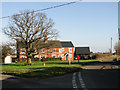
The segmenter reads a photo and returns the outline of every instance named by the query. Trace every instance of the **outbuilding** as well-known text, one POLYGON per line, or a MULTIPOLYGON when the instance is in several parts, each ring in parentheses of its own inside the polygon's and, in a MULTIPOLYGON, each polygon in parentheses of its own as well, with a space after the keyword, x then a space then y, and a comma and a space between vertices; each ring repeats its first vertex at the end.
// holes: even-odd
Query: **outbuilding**
POLYGON ((75 47, 75 57, 79 56, 81 60, 82 59, 89 59, 90 53, 90 51, 89 47, 75 47))
POLYGON ((6 64, 12 63, 12 56, 8 54, 5 58, 4 61, 5 65, 6 64))

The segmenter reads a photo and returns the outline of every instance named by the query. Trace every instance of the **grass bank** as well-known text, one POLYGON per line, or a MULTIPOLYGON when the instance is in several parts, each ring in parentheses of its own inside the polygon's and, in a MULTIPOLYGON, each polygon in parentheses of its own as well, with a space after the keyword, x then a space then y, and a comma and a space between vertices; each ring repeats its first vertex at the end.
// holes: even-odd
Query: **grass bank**
POLYGON ((77 72, 81 70, 80 66, 81 67, 83 63, 91 62, 100 61, 98 60, 80 60, 80 62, 78 65, 78 60, 75 60, 70 62, 72 63, 69 66, 69 61, 46 61, 42 62, 38 61, 32 61, 32 66, 25 66, 25 63, 27 62, 21 62, 9 64, 3 64, 2 67, 2 73, 5 74, 13 75, 21 77, 32 78, 36 77, 39 78, 54 77, 52 76, 63 75, 68 73, 77 72))

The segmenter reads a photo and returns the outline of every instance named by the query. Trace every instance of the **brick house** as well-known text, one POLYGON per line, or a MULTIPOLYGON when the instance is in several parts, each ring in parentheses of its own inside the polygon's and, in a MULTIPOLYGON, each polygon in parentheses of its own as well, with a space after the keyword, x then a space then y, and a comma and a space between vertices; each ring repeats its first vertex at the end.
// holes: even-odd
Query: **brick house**
MULTIPOLYGON (((47 43, 48 47, 47 48, 45 47, 44 49, 44 47, 39 50, 39 54, 35 54, 34 57, 35 58, 41 58, 41 56, 47 58, 61 58, 63 60, 74 60, 74 47, 71 41, 63 41, 53 40, 49 40, 47 41, 48 45, 47 43)), ((25 55, 26 50, 24 44, 22 42, 18 42, 17 40, 17 49, 18 47, 17 51, 18 55, 17 55, 20 60, 21 61, 22 61, 21 58, 27 58, 25 55)), ((40 45, 44 46, 47 44, 43 43, 42 45, 42 43, 40 45)), ((36 45, 36 43, 33 43, 33 45, 36 45)))
POLYGON ((47 49, 41 49, 38 56, 40 59, 41 57, 42 56, 46 58, 49 57, 57 58, 61 58, 63 60, 74 60, 74 47, 71 41, 57 41, 56 45, 54 47, 47 49))

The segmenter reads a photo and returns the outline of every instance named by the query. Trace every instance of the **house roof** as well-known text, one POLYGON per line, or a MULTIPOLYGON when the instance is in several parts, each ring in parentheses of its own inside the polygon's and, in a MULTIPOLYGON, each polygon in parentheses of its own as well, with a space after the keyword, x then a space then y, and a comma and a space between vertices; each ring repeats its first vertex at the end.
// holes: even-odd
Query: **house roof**
MULTIPOLYGON (((71 41, 64 41, 52 40, 48 40, 47 43, 46 43, 42 41, 40 41, 33 43, 33 46, 36 46, 34 47, 39 46, 41 48, 47 47, 52 48, 56 48, 69 47, 74 47, 71 41)), ((18 44, 20 48, 25 48, 25 44, 23 42, 19 41, 18 44)))
POLYGON ((75 47, 75 54, 83 55, 90 54, 90 50, 89 47, 75 47))
POLYGON ((70 41, 60 41, 62 47, 74 47, 72 42, 70 41))
POLYGON ((42 48, 46 47, 45 48, 49 47, 50 48, 58 48, 62 47, 60 41, 56 40, 48 40, 46 44, 45 42, 38 43, 39 47, 41 44, 42 48))

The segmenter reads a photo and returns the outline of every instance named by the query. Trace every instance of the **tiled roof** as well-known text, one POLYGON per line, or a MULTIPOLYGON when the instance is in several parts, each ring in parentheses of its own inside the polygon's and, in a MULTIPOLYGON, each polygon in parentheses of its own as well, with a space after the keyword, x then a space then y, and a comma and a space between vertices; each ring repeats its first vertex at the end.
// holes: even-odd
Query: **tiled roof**
MULTIPOLYGON (((38 46, 42 48, 49 46, 47 47, 51 48, 55 48, 68 47, 74 47, 71 41, 64 41, 52 40, 48 40, 47 43, 46 43, 42 41, 40 41, 33 43, 33 46, 36 46, 34 47, 38 46)), ((20 41, 19 40, 18 44, 20 48, 25 48, 25 43, 24 43, 20 41)))
POLYGON ((90 54, 90 50, 89 47, 75 47, 75 54, 86 55, 86 54, 90 54))
POLYGON ((74 47, 72 42, 70 41, 60 41, 60 42, 63 48, 64 47, 74 47))

